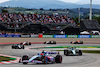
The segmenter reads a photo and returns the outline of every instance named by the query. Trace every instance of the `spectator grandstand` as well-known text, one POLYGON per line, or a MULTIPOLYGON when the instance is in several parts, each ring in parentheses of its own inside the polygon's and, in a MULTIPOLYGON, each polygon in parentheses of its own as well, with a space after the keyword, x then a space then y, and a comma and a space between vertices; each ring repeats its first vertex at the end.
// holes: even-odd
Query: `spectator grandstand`
MULTIPOLYGON (((43 31, 47 33, 49 33, 53 34, 51 32, 53 31, 57 30, 56 31, 55 35, 56 34, 60 32, 67 27, 70 27, 71 25, 71 28, 75 28, 77 26, 75 22, 74 22, 72 18, 69 17, 69 15, 59 15, 51 14, 53 15, 41 14, 33 14, 27 13, 29 14, 14 13, 1 13, 0 16, 0 27, 1 31, 6 30, 6 31, 10 31, 13 32, 11 31, 16 32, 16 31, 19 32, 25 33, 23 32, 28 33, 42 33, 43 31), (50 32, 48 31, 52 31, 50 32)), ((64 32, 66 33, 67 32, 68 34, 68 31, 64 32)))
POLYGON ((1 14, 0 15, 0 21, 3 22, 15 22, 19 23, 20 22, 24 22, 37 23, 45 23, 43 24, 48 23, 74 23, 74 22, 69 16, 63 15, 53 15, 39 14, 33 14, 27 13, 29 14, 25 14, 17 13, 19 14, 15 13, 3 13, 1 14))

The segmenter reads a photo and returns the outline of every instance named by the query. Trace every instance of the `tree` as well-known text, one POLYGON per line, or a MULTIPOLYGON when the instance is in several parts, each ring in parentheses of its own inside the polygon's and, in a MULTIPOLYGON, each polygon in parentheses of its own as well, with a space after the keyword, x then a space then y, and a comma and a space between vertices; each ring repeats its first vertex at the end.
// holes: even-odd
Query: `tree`
POLYGON ((8 10, 2 9, 2 13, 8 13, 8 10))
POLYGON ((72 16, 72 18, 76 23, 77 24, 79 25, 81 23, 78 23, 78 17, 74 18, 72 16))
POLYGON ((94 15, 93 19, 97 20, 99 23, 100 25, 100 17, 95 17, 94 15))
POLYGON ((42 8, 40 8, 40 10, 45 10, 42 8))

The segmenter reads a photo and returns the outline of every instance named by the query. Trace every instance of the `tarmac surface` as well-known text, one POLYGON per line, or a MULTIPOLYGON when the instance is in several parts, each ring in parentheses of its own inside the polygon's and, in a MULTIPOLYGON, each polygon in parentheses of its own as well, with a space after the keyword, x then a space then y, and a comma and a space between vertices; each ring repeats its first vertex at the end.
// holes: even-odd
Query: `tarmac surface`
MULTIPOLYGON (((60 53, 63 57, 63 61, 60 65, 59 63, 57 64, 36 64, 30 63, 26 65, 24 65, 21 63, 10 64, 0 65, 0 67, 34 67, 32 66, 37 67, 100 67, 100 54, 95 54, 87 53, 83 53, 83 55, 81 56, 65 56, 62 51, 60 53)), ((27 49, 13 49, 12 50, 11 45, 7 45, 3 46, 5 45, 0 45, 0 54, 10 55, 13 56, 22 57, 22 56, 27 54, 28 55, 30 56, 28 57, 33 57, 31 56, 38 54, 36 53, 42 52, 40 50, 32 49, 31 50, 27 49)), ((35 47, 46 46, 68 46, 70 45, 73 46, 75 45, 80 46, 76 44, 58 44, 54 45, 42 44, 32 44, 31 46, 29 45, 25 46, 25 48, 35 47)), ((80 45, 87 46, 100 46, 100 44, 80 44, 80 45)))

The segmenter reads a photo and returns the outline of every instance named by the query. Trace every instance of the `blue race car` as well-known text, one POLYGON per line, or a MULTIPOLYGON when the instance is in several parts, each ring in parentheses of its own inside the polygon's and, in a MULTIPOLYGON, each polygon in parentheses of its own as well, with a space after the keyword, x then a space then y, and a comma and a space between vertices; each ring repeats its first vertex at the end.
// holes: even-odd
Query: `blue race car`
MULTIPOLYGON (((34 56, 30 58, 26 55, 23 56, 22 59, 19 60, 19 62, 22 62, 24 64, 32 63, 43 64, 48 64, 52 63, 50 64, 55 63, 62 63, 62 56, 58 54, 54 57, 49 55, 48 52, 41 52, 43 53, 39 53, 39 54, 34 56)), ((50 53, 50 52, 49 51, 49 53, 50 53)))

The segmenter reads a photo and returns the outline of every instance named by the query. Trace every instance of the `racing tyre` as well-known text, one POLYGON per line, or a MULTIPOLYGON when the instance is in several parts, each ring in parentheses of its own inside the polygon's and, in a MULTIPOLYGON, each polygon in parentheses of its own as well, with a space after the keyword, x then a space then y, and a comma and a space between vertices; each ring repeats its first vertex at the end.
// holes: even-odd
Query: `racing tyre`
POLYGON ((56 44, 56 41, 50 41, 50 44, 56 44))
POLYGON ((18 49, 18 47, 13 47, 16 49, 18 49))
POLYGON ((80 49, 79 51, 79 55, 81 56, 82 55, 82 51, 80 49))
POLYGON ((80 44, 83 44, 83 41, 80 41, 80 44))
POLYGON ((55 62, 58 63, 62 63, 62 56, 61 55, 57 55, 55 58, 55 62))
POLYGON ((69 43, 72 44, 72 41, 69 43))
POLYGON ((31 45, 31 42, 29 42, 29 45, 31 45))
POLYGON ((46 57, 44 56, 40 57, 42 58, 42 63, 45 64, 46 64, 46 57))
POLYGON ((43 43, 46 44, 46 42, 43 43))
POLYGON ((12 46, 12 49, 14 49, 14 46, 12 46))
POLYGON ((22 43, 21 41, 20 45, 24 44, 22 43))
MULTIPOLYGON (((22 58, 22 61, 27 60, 29 60, 29 57, 26 55, 25 54, 22 58)), ((23 64, 27 64, 29 62, 23 62, 23 64)))
POLYGON ((24 49, 25 48, 23 44, 22 49, 24 49))
POLYGON ((75 40, 74 44, 78 44, 77 40, 76 42, 75 40))
POLYGON ((69 51, 68 50, 64 50, 64 55, 68 56, 69 55, 69 51))

